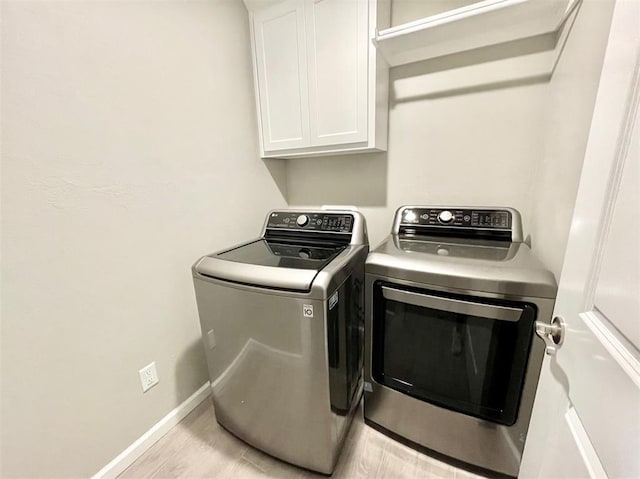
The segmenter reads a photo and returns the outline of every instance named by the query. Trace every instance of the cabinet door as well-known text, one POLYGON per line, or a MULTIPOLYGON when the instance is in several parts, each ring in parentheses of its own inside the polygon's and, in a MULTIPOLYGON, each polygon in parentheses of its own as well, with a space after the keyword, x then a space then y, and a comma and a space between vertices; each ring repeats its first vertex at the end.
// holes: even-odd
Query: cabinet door
POLYGON ((316 146, 359 142, 367 140, 367 105, 368 83, 367 79, 368 53, 368 0, 306 0, 305 11, 307 34, 307 52, 308 60, 311 145, 316 146))
POLYGON ((302 0, 286 0, 271 7, 259 10, 253 15, 253 23, 261 125, 263 146, 265 151, 305 147, 309 146, 309 119, 304 11, 302 0))

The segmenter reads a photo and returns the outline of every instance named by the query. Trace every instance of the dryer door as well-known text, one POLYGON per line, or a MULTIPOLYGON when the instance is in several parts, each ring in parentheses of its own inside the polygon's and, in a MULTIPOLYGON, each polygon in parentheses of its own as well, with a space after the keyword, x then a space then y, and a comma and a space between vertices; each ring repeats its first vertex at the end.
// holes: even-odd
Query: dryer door
POLYGON ((372 369, 373 378, 379 383, 427 402, 452 410, 505 425, 513 425, 516 421, 522 388, 524 381, 536 314, 535 305, 475 298, 416 289, 378 282, 374 286, 372 369))

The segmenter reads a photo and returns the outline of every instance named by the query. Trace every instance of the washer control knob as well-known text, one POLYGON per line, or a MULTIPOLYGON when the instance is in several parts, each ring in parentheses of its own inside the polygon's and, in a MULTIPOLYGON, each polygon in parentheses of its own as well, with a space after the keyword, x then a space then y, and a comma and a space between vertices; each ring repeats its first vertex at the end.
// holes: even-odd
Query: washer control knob
POLYGON ((302 227, 306 226, 309 222, 309 217, 306 215, 302 214, 297 217, 296 222, 298 226, 302 227))
POLYGON ((454 216, 451 211, 446 210, 441 212, 438 216, 438 220, 442 223, 450 223, 454 218, 454 216))

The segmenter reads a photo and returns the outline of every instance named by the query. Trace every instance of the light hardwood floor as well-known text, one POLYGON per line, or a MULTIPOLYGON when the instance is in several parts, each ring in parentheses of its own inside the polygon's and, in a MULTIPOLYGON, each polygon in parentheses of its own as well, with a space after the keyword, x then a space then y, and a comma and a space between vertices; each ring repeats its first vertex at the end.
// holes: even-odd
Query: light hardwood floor
MULTIPOLYGON (((320 479, 328 477, 304 470, 277 460, 249 446, 219 426, 215 420, 211 399, 207 399, 120 475, 118 479, 163 478, 235 478, 239 479, 270 478, 291 479, 295 478, 320 479)), ((440 479, 478 479, 482 477, 456 468, 413 450, 364 425, 361 408, 357 413, 345 442, 344 447, 332 478, 339 479, 433 478, 440 479)))

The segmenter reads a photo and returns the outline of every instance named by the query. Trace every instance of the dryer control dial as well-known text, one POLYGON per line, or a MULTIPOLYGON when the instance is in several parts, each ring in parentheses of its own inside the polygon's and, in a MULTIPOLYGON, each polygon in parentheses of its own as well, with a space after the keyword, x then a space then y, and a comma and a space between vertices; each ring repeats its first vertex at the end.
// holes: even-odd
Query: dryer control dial
POLYGON ((306 226, 309 222, 309 217, 306 215, 302 214, 297 217, 296 222, 298 226, 302 227, 306 226))
POLYGON ((442 223, 450 223, 454 218, 454 214, 450 211, 446 210, 441 212, 438 216, 438 220, 442 223))

